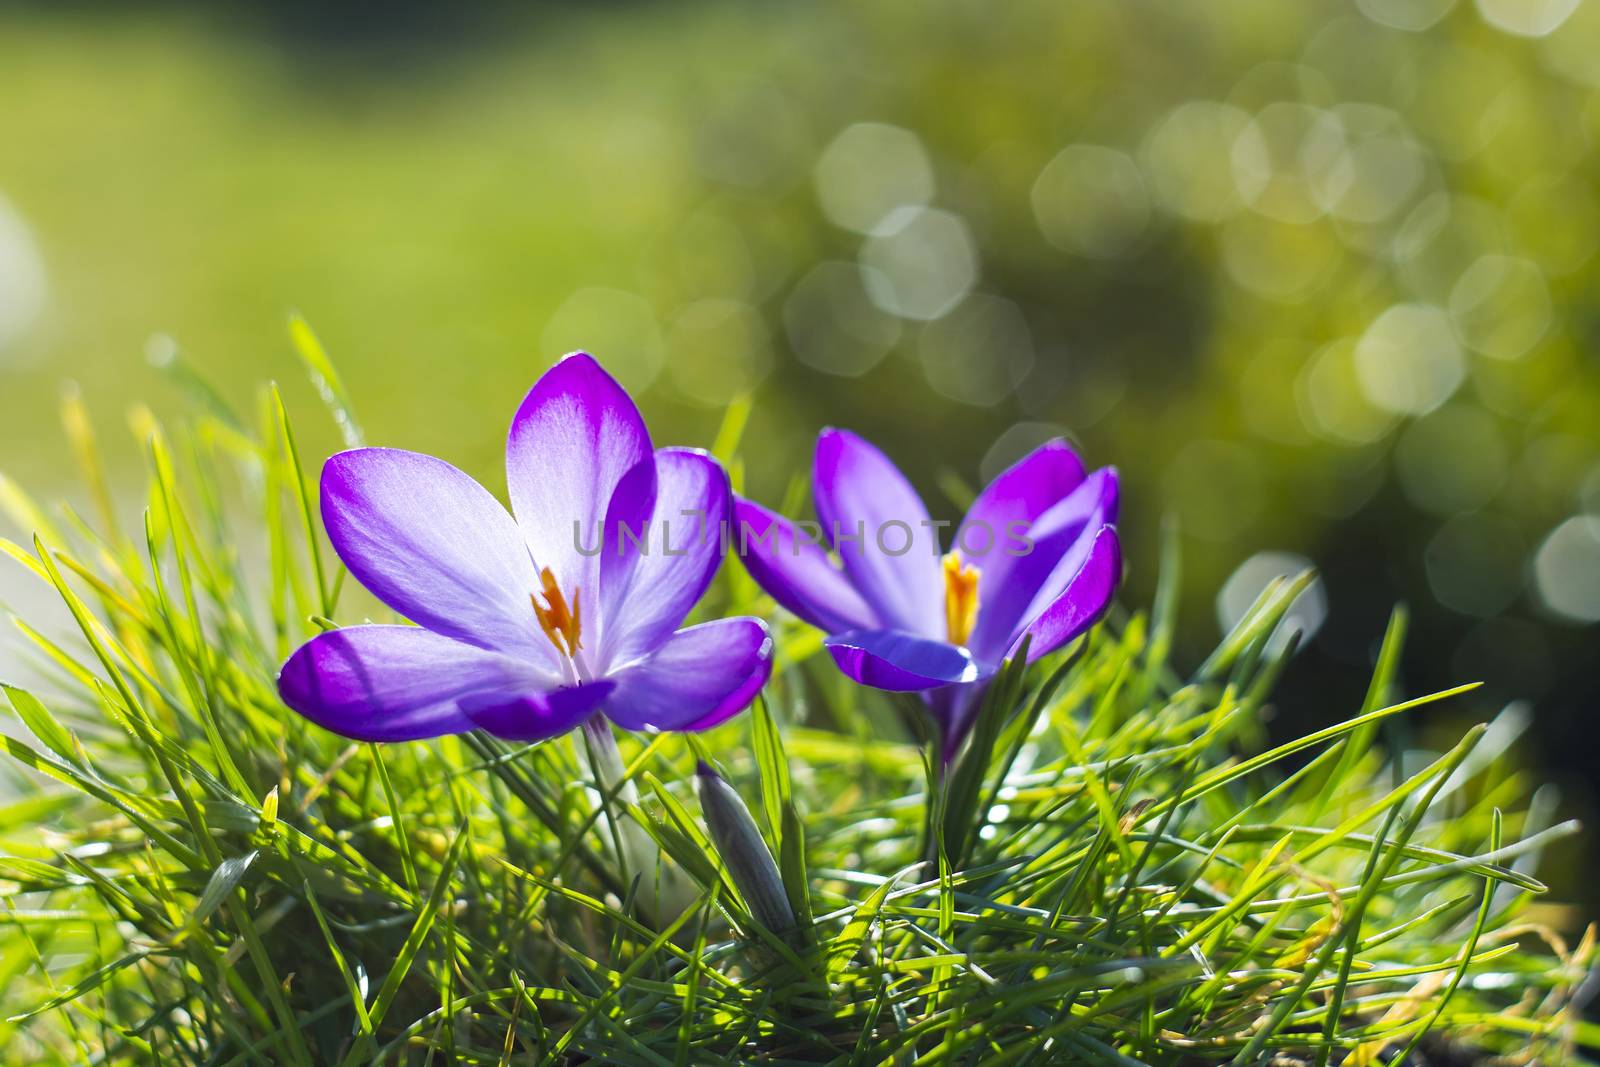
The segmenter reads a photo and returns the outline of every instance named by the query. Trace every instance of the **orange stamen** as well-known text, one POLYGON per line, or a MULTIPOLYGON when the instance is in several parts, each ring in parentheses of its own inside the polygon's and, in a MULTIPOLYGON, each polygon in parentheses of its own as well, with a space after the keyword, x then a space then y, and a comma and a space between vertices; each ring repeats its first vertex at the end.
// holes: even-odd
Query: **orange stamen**
POLYGON ((979 610, 978 591, 980 571, 977 567, 963 562, 959 552, 953 551, 943 556, 942 565, 945 584, 945 608, 948 640, 953 644, 964 645, 969 638, 976 623, 979 610))
POLYGON ((541 570, 543 604, 538 593, 531 594, 530 598, 539 623, 546 636, 557 649, 570 659, 580 649, 581 619, 580 590, 575 589, 570 608, 550 569, 546 567, 541 570))

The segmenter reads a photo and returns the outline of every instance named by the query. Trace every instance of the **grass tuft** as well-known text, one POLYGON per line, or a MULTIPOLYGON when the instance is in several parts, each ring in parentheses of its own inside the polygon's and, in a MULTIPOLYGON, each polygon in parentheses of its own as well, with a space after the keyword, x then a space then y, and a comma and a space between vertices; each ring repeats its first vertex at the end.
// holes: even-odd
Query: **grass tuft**
MULTIPOLYGON (((305 724, 278 702, 274 670, 292 645, 319 629, 377 614, 323 545, 307 468, 279 393, 269 389, 254 420, 238 418, 211 393, 171 435, 146 414, 137 420, 149 469, 148 506, 137 537, 118 527, 92 430, 71 393, 65 417, 98 517, 45 508, 0 480, 0 504, 34 544, 3 542, 9 581, 45 583, 63 603, 70 626, 15 620, 31 679, 3 686, 16 724, 3 742, 13 798, 0 809, 0 1044, 10 1062, 232 1064, 601 1062, 652 1066, 782 1062, 1016 1065, 1297 1061, 1397 1067, 1433 1048, 1559 1064, 1600 1043, 1571 1002, 1595 960, 1593 930, 1572 945, 1536 921, 1539 851, 1576 830, 1520 803, 1532 785, 1479 726, 1444 753, 1390 752, 1379 746, 1380 724, 1471 687, 1407 698, 1397 690, 1406 616, 1395 613, 1361 708, 1327 709, 1330 727, 1270 748, 1260 744, 1260 716, 1293 645, 1272 640, 1308 575, 1277 582, 1196 670, 1172 662, 1176 551, 1169 537, 1156 611, 1099 627, 1067 652, 997 678, 966 752, 946 771, 907 728, 903 705, 839 684, 811 632, 790 620, 776 623, 779 670, 755 709, 705 737, 623 738, 624 781, 594 790, 579 735, 527 747, 477 735, 388 748, 351 743, 305 724), (794 928, 771 930, 772 900, 752 908, 710 843, 693 789, 696 761, 711 753, 754 813, 780 875, 794 928)), ((361 440, 349 397, 310 329, 294 319, 293 338, 341 434, 361 440)), ((714 593, 716 611, 774 613, 733 564, 714 593)), ((717 439, 730 462, 748 409, 739 409, 717 439)))

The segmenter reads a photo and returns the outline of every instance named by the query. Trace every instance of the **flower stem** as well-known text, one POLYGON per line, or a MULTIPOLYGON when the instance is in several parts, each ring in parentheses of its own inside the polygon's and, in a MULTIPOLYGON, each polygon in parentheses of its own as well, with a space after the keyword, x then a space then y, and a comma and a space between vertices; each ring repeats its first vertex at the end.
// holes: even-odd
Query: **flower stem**
POLYGON ((638 798, 636 790, 631 780, 624 782, 625 770, 611 725, 603 715, 596 713, 582 724, 596 787, 608 795, 617 790, 617 798, 629 804, 638 798))
POLYGON ((619 817, 619 808, 637 799, 634 783, 625 779, 625 770, 611 725, 602 714, 597 713, 584 721, 582 729, 594 787, 601 797, 601 804, 617 858, 622 868, 621 875, 624 885, 629 881, 630 850, 625 847, 623 821, 619 817))
POLYGON ((612 726, 603 714, 596 713, 583 723, 583 733, 595 787, 602 797, 605 817, 620 870, 620 879, 625 886, 637 875, 643 880, 639 900, 649 914, 659 920, 666 904, 679 894, 665 891, 677 889, 672 868, 661 865, 659 848, 641 826, 625 813, 625 807, 638 802, 638 791, 633 781, 628 779, 612 726), (658 869, 664 885, 656 885, 651 873, 658 869))

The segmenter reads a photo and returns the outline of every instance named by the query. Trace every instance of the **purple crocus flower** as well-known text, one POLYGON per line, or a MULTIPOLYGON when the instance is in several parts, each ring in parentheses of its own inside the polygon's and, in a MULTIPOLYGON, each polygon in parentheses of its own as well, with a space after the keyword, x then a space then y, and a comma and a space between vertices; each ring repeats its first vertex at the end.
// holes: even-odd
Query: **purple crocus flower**
POLYGON ((1046 442, 984 488, 957 529, 949 552, 941 553, 937 526, 908 480, 879 449, 851 432, 827 428, 817 438, 812 491, 819 522, 806 529, 746 499, 736 499, 739 547, 749 572, 780 605, 829 634, 825 644, 840 669, 857 682, 888 691, 923 691, 942 732, 946 759, 954 756, 971 723, 978 697, 997 668, 1029 637, 1028 660, 1036 660, 1085 632, 1107 608, 1121 574, 1120 548, 1115 526, 1119 489, 1114 468, 1088 473, 1064 440, 1046 442), (836 550, 843 567, 834 565, 828 548, 836 550))
POLYGON ((397 449, 363 448, 336 454, 325 463, 321 480, 321 512, 330 540, 352 575, 388 606, 419 625, 358 625, 317 635, 294 652, 280 672, 279 689, 286 704, 327 730, 367 741, 402 741, 480 729, 514 741, 559 735, 600 711, 627 730, 699 730, 744 710, 770 675, 772 642, 762 621, 736 617, 678 629, 709 583, 723 555, 720 531, 732 498, 726 473, 703 451, 653 447, 643 420, 627 393, 586 353, 573 353, 540 377, 512 419, 507 448, 507 479, 514 516, 473 479, 440 459, 397 449))

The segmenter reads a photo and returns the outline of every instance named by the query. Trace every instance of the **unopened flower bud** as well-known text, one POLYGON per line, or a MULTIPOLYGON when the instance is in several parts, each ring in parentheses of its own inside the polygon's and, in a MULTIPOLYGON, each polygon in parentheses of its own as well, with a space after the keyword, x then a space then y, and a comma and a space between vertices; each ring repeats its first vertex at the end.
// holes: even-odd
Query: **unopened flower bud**
POLYGON ((795 920, 777 865, 747 806, 736 790, 703 761, 697 767, 697 791, 710 838, 754 917, 770 931, 781 933, 794 928, 795 920))

